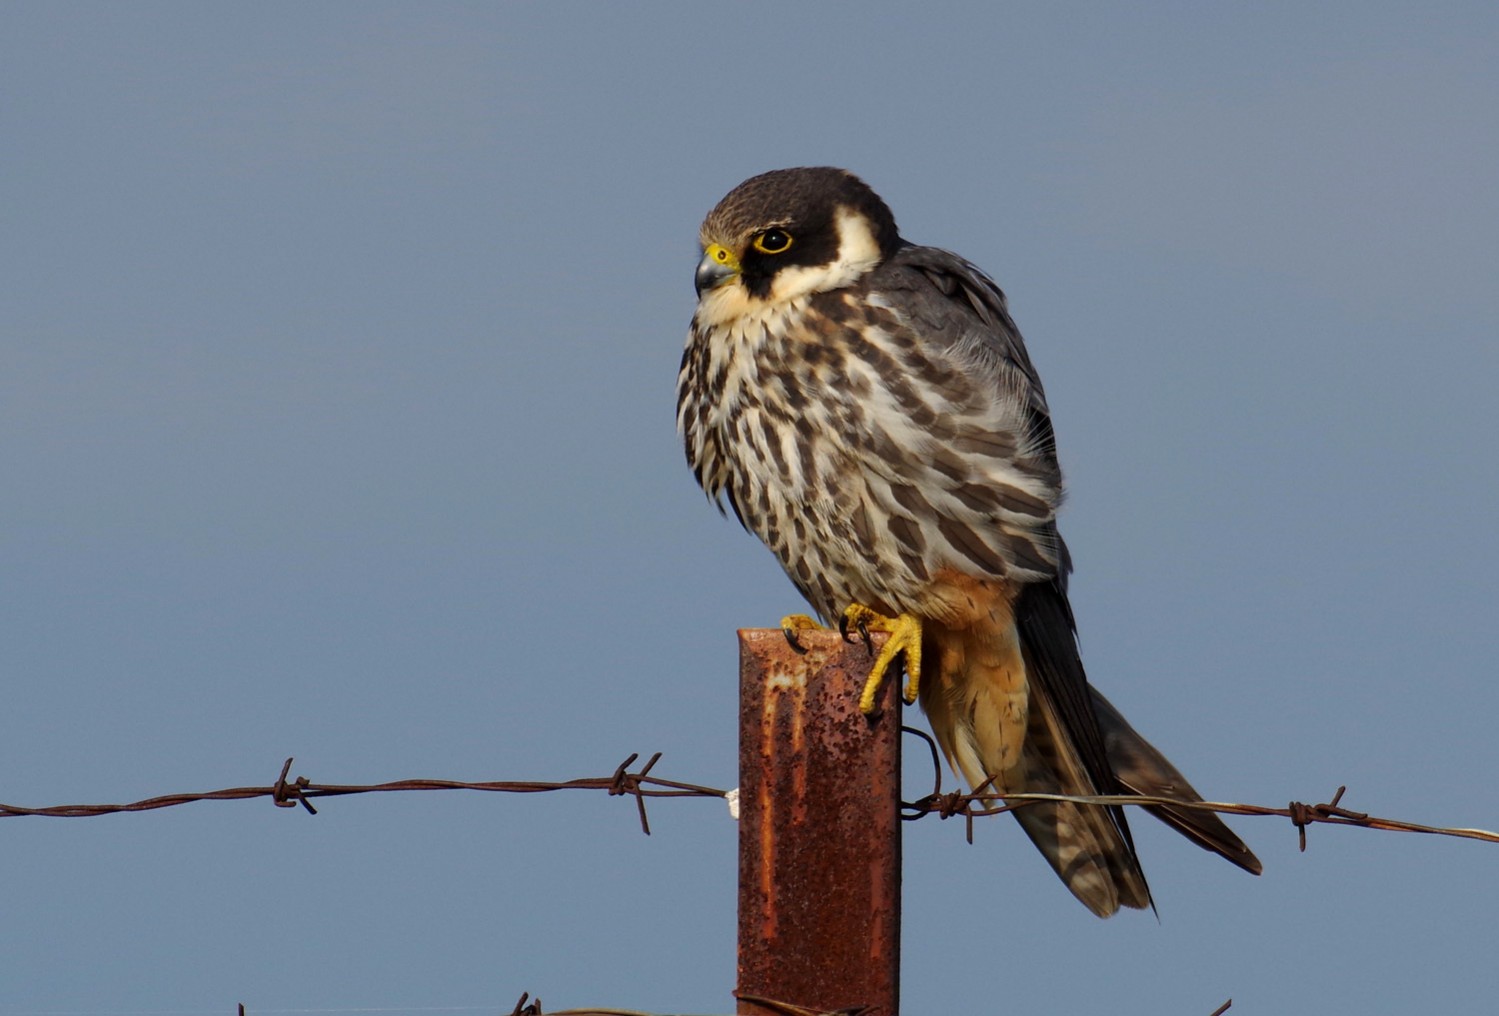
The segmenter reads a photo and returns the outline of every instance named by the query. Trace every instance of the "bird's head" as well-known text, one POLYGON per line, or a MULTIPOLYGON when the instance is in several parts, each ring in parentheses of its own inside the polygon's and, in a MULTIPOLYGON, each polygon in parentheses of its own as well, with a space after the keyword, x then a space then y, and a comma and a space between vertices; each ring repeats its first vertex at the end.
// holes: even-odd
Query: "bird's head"
POLYGON ((748 179, 728 193, 707 216, 699 232, 703 253, 695 275, 701 315, 729 319, 757 307, 762 310, 810 294, 845 287, 883 262, 902 245, 893 215, 883 201, 859 178, 843 169, 820 167, 777 170, 748 179))

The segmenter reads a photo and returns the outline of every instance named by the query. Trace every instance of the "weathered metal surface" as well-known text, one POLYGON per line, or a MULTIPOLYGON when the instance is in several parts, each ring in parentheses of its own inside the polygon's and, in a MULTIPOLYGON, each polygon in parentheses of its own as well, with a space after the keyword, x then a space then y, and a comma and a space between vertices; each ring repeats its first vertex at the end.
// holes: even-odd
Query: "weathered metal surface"
POLYGON ((741 669, 738 1013, 742 1016, 779 1016, 786 1011, 752 1001, 747 995, 826 1012, 861 1005, 880 1016, 895 1016, 898 1010, 900 895, 900 672, 892 673, 880 696, 881 711, 872 719, 858 712, 859 695, 873 658, 861 639, 846 643, 836 632, 797 632, 804 653, 795 652, 779 629, 740 631, 741 669))

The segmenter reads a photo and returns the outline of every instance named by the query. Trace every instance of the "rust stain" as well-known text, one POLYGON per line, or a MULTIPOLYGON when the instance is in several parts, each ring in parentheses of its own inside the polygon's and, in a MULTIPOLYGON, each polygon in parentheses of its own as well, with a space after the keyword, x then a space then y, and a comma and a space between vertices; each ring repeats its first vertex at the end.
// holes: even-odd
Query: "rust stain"
POLYGON ((768 783, 761 786, 757 795, 761 810, 759 828, 760 850, 758 870, 761 896, 764 902, 761 923, 761 933, 768 938, 775 937, 777 916, 775 904, 774 881, 775 859, 775 832, 774 807, 768 783))
POLYGON ((896 681, 889 682, 882 699, 883 713, 871 721, 858 712, 857 700, 872 658, 862 643, 845 643, 835 632, 801 632, 805 654, 793 652, 779 630, 741 631, 741 790, 740 889, 739 1013, 769 1014, 753 997, 781 999, 824 1012, 859 1003, 883 1014, 895 1014, 898 988, 899 885, 899 707, 896 681))

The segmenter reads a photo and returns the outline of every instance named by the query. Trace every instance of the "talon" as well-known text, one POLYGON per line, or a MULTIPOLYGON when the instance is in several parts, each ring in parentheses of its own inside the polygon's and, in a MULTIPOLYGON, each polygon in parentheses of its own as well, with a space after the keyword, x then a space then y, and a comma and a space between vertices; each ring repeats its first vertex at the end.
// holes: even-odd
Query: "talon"
POLYGON ((902 698, 909 705, 918 698, 921 664, 922 622, 916 615, 904 614, 894 618, 886 617, 861 604, 850 604, 840 619, 840 629, 847 641, 847 629, 852 623, 872 649, 869 634, 870 630, 888 632, 890 636, 876 658, 862 692, 859 705, 861 712, 868 716, 876 711, 876 701, 886 674, 897 656, 903 655, 907 679, 902 698))
POLYGON ((802 614, 792 614, 782 618, 780 624, 781 630, 791 648, 799 654, 805 654, 808 650, 797 640, 796 631, 802 629, 823 630, 823 626, 809 616, 802 614))

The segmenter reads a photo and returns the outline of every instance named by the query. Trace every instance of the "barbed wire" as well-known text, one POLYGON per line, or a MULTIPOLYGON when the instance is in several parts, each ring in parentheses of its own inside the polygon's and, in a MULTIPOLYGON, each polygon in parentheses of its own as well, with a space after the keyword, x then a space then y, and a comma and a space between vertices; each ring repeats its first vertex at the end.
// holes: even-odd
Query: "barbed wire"
POLYGON ((1499 832, 1473 828, 1431 826, 1407 821, 1377 817, 1339 807, 1347 786, 1339 786, 1328 803, 1310 805, 1293 800, 1284 808, 1237 803, 1184 800, 1172 797, 1132 794, 1110 795, 1065 795, 1038 793, 997 794, 990 790, 992 779, 971 792, 942 792, 940 763, 935 742, 924 731, 904 726, 902 730, 925 741, 930 748, 936 775, 933 793, 913 802, 901 801, 902 819, 915 820, 934 813, 943 819, 963 816, 967 826, 967 840, 973 842, 973 818, 1002 814, 1038 802, 1059 802, 1101 806, 1164 806, 1247 816, 1268 816, 1288 818, 1298 832, 1300 851, 1306 852, 1307 827, 1314 824, 1350 826, 1387 831, 1431 834, 1499 843, 1499 832))
MULTIPOLYGON (((200 802, 270 798, 278 808, 300 807, 315 815, 314 799, 381 793, 458 790, 498 793, 541 793, 574 790, 603 791, 610 796, 633 796, 643 833, 651 834, 646 807, 647 798, 735 798, 732 791, 650 775, 663 753, 657 752, 637 772, 630 769, 641 756, 633 752, 610 775, 559 781, 471 781, 412 779, 365 785, 315 783, 304 776, 289 777, 294 758, 287 758, 275 782, 266 786, 240 787, 204 792, 167 794, 132 802, 113 804, 77 804, 29 807, 0 803, 0 818, 33 817, 79 818, 155 810, 200 802)), ((967 838, 972 843, 974 819, 1003 813, 1040 802, 1063 802, 1101 806, 1167 806, 1246 816, 1270 816, 1289 819, 1298 832, 1300 850, 1305 851, 1308 826, 1322 824, 1453 837, 1499 843, 1499 833, 1477 828, 1436 826, 1375 816, 1341 807, 1346 787, 1340 786, 1327 803, 1310 804, 1294 801, 1283 807, 1226 802, 1180 800, 1172 797, 1135 795, 1066 795, 1035 793, 997 794, 986 783, 969 794, 960 791, 942 792, 940 763, 933 793, 901 805, 903 819, 916 820, 932 814, 944 819, 962 816, 967 824, 967 838)), ((910 727, 903 730, 931 742, 927 735, 910 727)))
MULTIPOLYGON (((509 1016, 661 1016, 646 1011, 609 1008, 598 1008, 555 1010, 549 1013, 544 1012, 540 998, 531 999, 528 992, 523 992, 509 1016)), ((868 1006, 856 1005, 829 1011, 814 1009, 753 995, 736 993, 736 997, 784 1016, 862 1016, 875 1010, 868 1006)), ((1212 1012, 1209 1016, 1222 1016, 1233 1006, 1230 998, 1212 1012)), ((240 1016, 246 1016, 242 1006, 240 1016)))
MULTIPOLYGON (((523 992, 509 1016, 661 1016, 646 1011, 614 1008, 596 1008, 557 1010, 544 1013, 540 998, 531 999, 528 992, 523 992)), ((831 1011, 815 1009, 753 995, 736 993, 736 997, 785 1016, 862 1016, 873 1011, 872 1007, 860 1005, 851 1006, 831 1011)), ((1219 1016, 1218 1012, 1211 1016, 1219 1016)))
POLYGON ((663 754, 657 751, 637 773, 629 771, 640 755, 632 752, 609 776, 581 778, 559 782, 537 781, 466 781, 423 779, 410 779, 369 785, 317 784, 302 776, 289 779, 293 758, 287 758, 275 783, 268 786, 231 788, 206 792, 167 794, 123 804, 80 804, 39 807, 24 807, 0 803, 0 818, 28 816, 78 818, 154 810, 205 801, 242 800, 269 797, 277 807, 292 808, 301 805, 308 813, 317 814, 312 799, 375 793, 457 790, 504 793, 538 793, 571 790, 605 791, 610 796, 632 795, 636 800, 643 833, 651 834, 645 804, 646 798, 695 797, 727 798, 728 791, 651 776, 650 772, 663 754))

